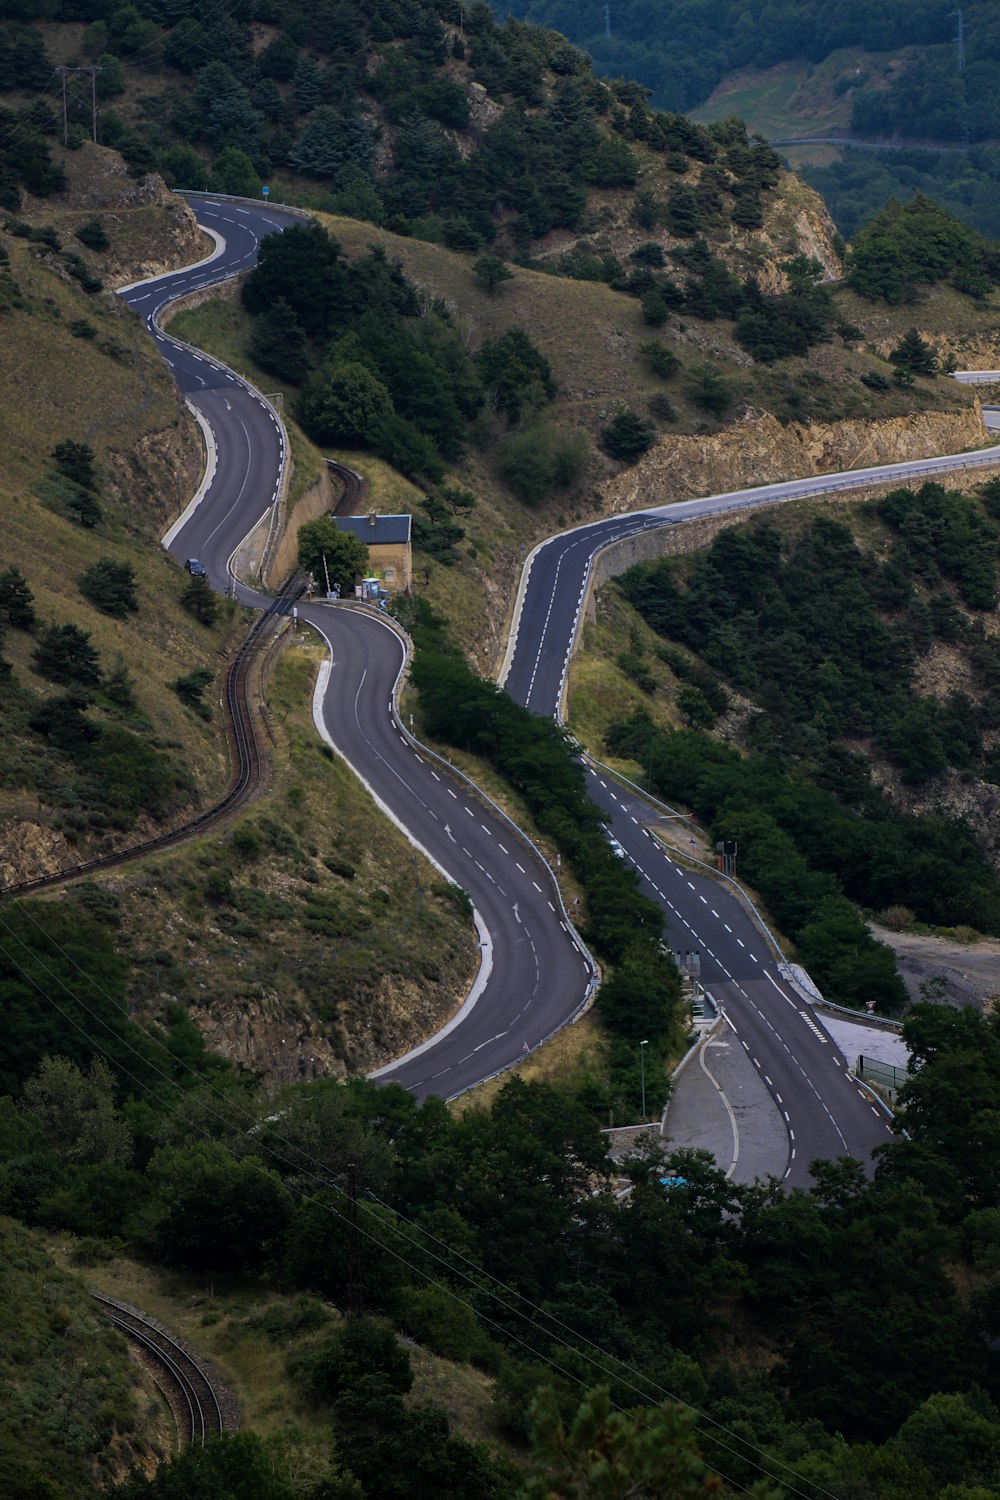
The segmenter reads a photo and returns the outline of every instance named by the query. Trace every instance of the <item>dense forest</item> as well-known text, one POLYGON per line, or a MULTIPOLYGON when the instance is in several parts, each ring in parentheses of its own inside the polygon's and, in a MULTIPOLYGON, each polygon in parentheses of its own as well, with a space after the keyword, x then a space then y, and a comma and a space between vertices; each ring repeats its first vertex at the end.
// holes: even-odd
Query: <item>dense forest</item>
POLYGON ((889 0, 877 6, 851 0, 833 7, 809 0, 767 3, 763 0, 724 0, 710 4, 620 0, 609 9, 593 0, 574 6, 563 0, 520 0, 503 10, 564 32, 575 44, 588 50, 599 73, 632 78, 647 87, 660 107, 684 111, 700 105, 726 75, 740 68, 765 68, 790 59, 816 64, 838 49, 858 49, 877 54, 920 49, 900 67, 898 58, 880 59, 860 78, 853 67, 844 75, 844 89, 852 93, 852 126, 860 136, 907 136, 948 141, 983 140, 1000 134, 1000 37, 994 8, 985 0, 974 0, 963 6, 966 67, 958 71, 955 11, 946 0, 889 0))
POLYGON ((976 498, 945 491, 935 484, 892 492, 864 508, 884 529, 880 549, 860 546, 846 524, 820 516, 792 535, 768 521, 726 529, 693 561, 664 560, 635 567, 620 582, 625 595, 666 642, 661 654, 683 684, 677 699, 689 729, 662 732, 642 713, 611 728, 610 746, 648 767, 662 794, 694 807, 720 837, 740 837, 744 871, 800 946, 819 982, 848 1003, 860 1003, 867 986, 889 1010, 903 999, 887 953, 876 951, 850 903, 875 911, 900 903, 924 921, 996 930, 1000 886, 970 828, 925 812, 917 818, 905 811, 907 789, 917 790, 950 773, 996 785, 1000 772, 994 749, 1000 661, 984 619, 997 603, 996 485, 990 481, 976 498), (962 685, 932 694, 918 687, 919 665, 942 647, 962 659, 962 685), (747 758, 707 733, 738 702, 747 758))
MULTIPOLYGON (((987 1338, 998 1334, 996 1118, 1000 1031, 976 1013, 917 1006, 905 1023, 915 1068, 905 1094, 908 1139, 883 1149, 873 1183, 848 1161, 815 1165, 815 1187, 786 1196, 777 1182, 736 1188, 698 1152, 644 1153, 613 1170, 585 1080, 569 1090, 510 1082, 491 1105, 454 1117, 439 1099, 418 1106, 406 1092, 357 1081, 289 1087, 276 1100, 205 1052, 190 1027, 141 1032, 122 1006, 130 953, 120 940, 114 901, 87 902, 78 894, 62 909, 34 902, 3 907, 4 1099, 0 1105, 0 1208, 26 1225, 72 1231, 90 1265, 121 1253, 237 1288, 277 1286, 300 1296, 256 1325, 256 1337, 281 1352, 305 1408, 321 1414, 333 1439, 320 1466, 294 1465, 294 1448, 243 1436, 129 1481, 122 1494, 131 1497, 356 1497, 624 1495, 623 1487, 594 1488, 613 1431, 619 1487, 644 1451, 648 1496, 688 1494, 670 1465, 679 1465, 693 1494, 715 1473, 736 1491, 768 1477, 776 1494, 970 1500, 993 1491, 1000 1479, 1000 1381, 987 1338), (403 1401, 413 1378, 404 1337, 477 1366, 494 1380, 494 1444, 475 1446, 451 1433, 443 1413, 403 1401), (589 1387, 607 1386, 571 1433, 563 1430, 589 1387), (682 1402, 690 1426, 648 1410, 664 1399, 682 1402), (357 1231, 348 1212, 347 1170, 357 1177, 357 1231), (611 1190, 623 1169, 633 1187, 624 1199, 611 1190), (528 1490, 525 1471, 550 1478, 549 1488, 528 1490), (651 1425, 661 1436, 647 1452, 639 1437, 651 1425), (684 1178, 664 1192, 662 1176, 684 1178)), ((89 1465, 116 1433, 136 1432, 137 1412, 102 1355, 82 1387, 53 1356, 57 1345, 77 1362, 87 1316, 68 1283, 37 1313, 32 1288, 45 1263, 5 1226, 7 1290, 23 1267, 17 1339, 30 1330, 32 1361, 17 1366, 12 1322, 0 1319, 0 1377, 11 1395, 0 1418, 0 1473, 6 1495, 81 1500, 92 1493, 89 1465)))
POLYGON ((873 152, 847 148, 840 159, 823 166, 809 165, 797 168, 798 174, 822 195, 842 237, 848 241, 877 214, 889 198, 906 199, 917 192, 936 201, 948 212, 991 239, 1000 238, 1000 155, 994 147, 975 146, 964 152, 938 152, 918 148, 873 152))
MULTIPOLYGON (((298 182, 298 193, 320 208, 353 215, 462 250, 479 250, 501 234, 507 250, 523 252, 550 229, 580 226, 595 191, 635 188, 641 165, 632 142, 641 141, 677 174, 719 158, 725 172, 684 212, 750 228, 761 222, 762 199, 773 185, 776 163, 769 153, 732 134, 721 143, 679 115, 648 110, 642 89, 598 83, 586 58, 557 34, 511 21, 498 26, 485 3, 394 1, 371 8, 345 5, 259 6, 230 12, 222 26, 205 27, 189 7, 52 4, 21 5, 19 19, 0 30, 0 87, 16 107, 4 110, 0 198, 5 209, 16 210, 21 187, 39 195, 60 190, 63 171, 50 160, 47 141, 61 128, 56 79, 43 22, 75 22, 79 41, 72 60, 99 66, 100 140, 119 149, 137 175, 155 166, 171 185, 259 195, 262 182, 298 182), (161 85, 145 92, 145 77, 161 85)), ((90 130, 90 104, 75 85, 69 92, 70 143, 79 145, 90 130)))

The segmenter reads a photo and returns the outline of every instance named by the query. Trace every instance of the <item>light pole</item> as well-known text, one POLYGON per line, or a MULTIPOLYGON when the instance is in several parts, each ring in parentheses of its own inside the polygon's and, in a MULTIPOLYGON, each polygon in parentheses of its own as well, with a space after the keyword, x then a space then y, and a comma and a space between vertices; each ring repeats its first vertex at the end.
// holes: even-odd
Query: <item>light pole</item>
POLYGON ((645 1078, 644 1059, 644 1050, 648 1043, 648 1039, 640 1041, 641 1094, 642 1108, 642 1120, 645 1124, 646 1112, 645 1078))

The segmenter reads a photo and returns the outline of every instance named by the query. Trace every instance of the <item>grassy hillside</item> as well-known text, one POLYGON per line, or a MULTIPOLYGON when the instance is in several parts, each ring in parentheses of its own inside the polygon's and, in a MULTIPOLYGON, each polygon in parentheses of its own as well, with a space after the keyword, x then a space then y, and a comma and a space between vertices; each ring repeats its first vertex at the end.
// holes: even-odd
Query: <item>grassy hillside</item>
MULTIPOLYGON (((777 142, 808 135, 839 135, 851 133, 851 111, 856 79, 878 77, 911 61, 914 49, 901 49, 898 53, 869 51, 850 47, 837 49, 816 63, 803 58, 786 60, 766 67, 745 67, 728 74, 715 88, 709 98, 692 110, 692 118, 705 123, 735 115, 745 120, 749 129, 777 142)), ((834 148, 817 145, 790 148, 783 144, 782 151, 796 171, 804 165, 827 161, 839 152, 834 148)))
POLYGON ((209 1046, 266 1081, 268 1085, 377 1067, 432 1031, 457 1007, 475 971, 478 952, 464 904, 373 805, 351 772, 320 743, 311 720, 311 686, 324 651, 309 634, 279 660, 267 690, 266 737, 272 760, 272 785, 247 815, 230 828, 112 873, 105 885, 118 901, 121 940, 130 959, 130 998, 141 1017, 159 1020, 165 1007, 178 1001, 189 1008, 209 1046))
MULTIPOLYGON (((288 1361, 316 1342, 317 1332, 341 1321, 341 1313, 332 1305, 267 1288, 218 1285, 206 1288, 200 1280, 162 1272, 121 1255, 95 1264, 78 1263, 72 1238, 62 1237, 49 1241, 48 1252, 86 1286, 135 1304, 179 1334, 210 1359, 239 1401, 244 1424, 265 1435, 296 1426, 307 1442, 321 1442, 329 1430, 329 1417, 305 1401, 288 1374, 288 1361)), ((446 1411, 456 1431, 470 1440, 500 1440, 491 1412, 492 1380, 472 1367, 439 1357, 416 1344, 409 1345, 416 1377, 410 1402, 437 1406, 446 1411)))
MULTIPOLYGON (((973 405, 975 396, 948 380, 921 380, 915 388, 874 391, 861 382, 872 371, 892 372, 868 345, 847 348, 839 337, 818 345, 807 354, 769 364, 753 362, 737 341, 731 321, 699 319, 679 311, 660 329, 650 329, 637 300, 603 283, 549 275, 523 266, 491 296, 473 273, 474 258, 344 217, 319 215, 352 262, 376 246, 400 264, 423 298, 443 304, 470 355, 514 326, 530 331, 532 342, 550 365, 557 390, 546 419, 585 440, 589 457, 579 482, 532 506, 514 497, 499 470, 506 428, 502 418, 484 411, 473 427, 463 456, 452 464, 452 480, 476 494, 478 505, 460 518, 466 534, 452 567, 425 555, 418 556, 418 583, 432 604, 451 620, 483 670, 492 670, 501 645, 510 591, 525 552, 542 534, 605 512, 603 488, 622 468, 600 448, 601 434, 621 404, 650 418, 655 434, 714 433, 745 412, 774 411, 782 422, 888 418, 915 411, 958 411, 973 405), (708 366, 730 393, 723 413, 713 415, 702 402, 698 381, 708 366), (653 338, 676 358, 677 368, 664 379, 656 375, 642 350, 653 338)), ((179 313, 170 325, 180 336, 213 351, 285 395, 285 412, 294 411, 298 386, 255 369, 250 352, 254 322, 238 303, 226 300, 179 313)), ((370 503, 381 510, 420 508, 422 494, 355 450, 337 453, 371 472, 370 503)), ((872 318, 838 290, 836 313, 867 328, 872 318)), ((907 324, 900 309, 879 313, 880 337, 894 321, 901 331, 907 324)), ((793 202, 794 179, 786 179, 787 200, 793 202)))
POLYGON ((0 1219, 0 1387, 5 1397, 0 1405, 0 1485, 6 1494, 89 1494, 91 1483, 115 1481, 134 1462, 140 1464, 164 1453, 156 1441, 156 1426, 147 1420, 151 1388, 146 1390, 120 1339, 91 1300, 79 1278, 56 1265, 36 1237, 8 1217, 0 1219))
MULTIPOLYGON (((87 222, 87 209, 64 203, 57 236, 33 240, 8 232, 0 235, 6 262, 0 273, 5 300, 0 345, 0 385, 6 418, 0 436, 0 510, 5 566, 18 565, 34 597, 35 627, 6 629, 2 653, 13 669, 3 686, 4 743, 0 817, 8 825, 6 879, 17 879, 66 860, 69 840, 82 853, 148 814, 122 806, 117 817, 109 789, 100 800, 63 740, 38 731, 30 722, 67 687, 37 669, 34 653, 52 623, 88 633, 103 681, 91 694, 90 728, 133 736, 176 783, 155 816, 168 819, 214 795, 225 782, 229 766, 218 728, 187 709, 169 684, 196 669, 216 679, 223 656, 243 625, 225 608, 214 627, 201 624, 179 604, 187 578, 158 546, 159 533, 190 496, 201 470, 201 441, 160 360, 122 303, 83 288, 72 270, 70 224, 87 222), (136 608, 117 618, 98 609, 80 590, 80 577, 104 559, 133 571, 136 608), (93 450, 98 521, 84 527, 73 517, 74 488, 52 455, 57 445, 68 440, 93 450), (18 853, 10 819, 31 823, 30 848, 18 853), (105 690, 116 673, 125 687, 116 699, 105 690)), ((162 209, 161 233, 155 237, 147 204, 140 211, 147 255, 168 261, 177 250, 168 226, 177 209, 162 209)), ((128 219, 121 202, 116 216, 128 219)))

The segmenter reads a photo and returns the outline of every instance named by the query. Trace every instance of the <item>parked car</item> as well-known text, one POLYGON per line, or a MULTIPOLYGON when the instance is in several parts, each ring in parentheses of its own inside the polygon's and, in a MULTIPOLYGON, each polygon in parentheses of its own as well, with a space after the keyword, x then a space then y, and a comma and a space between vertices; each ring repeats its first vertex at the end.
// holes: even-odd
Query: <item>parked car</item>
POLYGON ((185 567, 189 574, 193 576, 203 577, 207 576, 207 571, 203 563, 195 558, 188 558, 185 563, 185 567))
POLYGON ((626 852, 623 847, 617 839, 611 837, 610 842, 610 847, 613 854, 617 857, 624 860, 626 857, 626 852))

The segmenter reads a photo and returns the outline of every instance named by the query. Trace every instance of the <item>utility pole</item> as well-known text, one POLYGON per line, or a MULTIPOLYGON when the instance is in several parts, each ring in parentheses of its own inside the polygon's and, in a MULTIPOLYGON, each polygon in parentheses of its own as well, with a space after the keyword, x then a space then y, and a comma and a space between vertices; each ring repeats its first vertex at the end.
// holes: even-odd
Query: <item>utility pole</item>
POLYGON ((68 124, 67 101, 67 75, 70 70, 67 66, 61 66, 56 70, 61 74, 62 94, 64 147, 68 145, 68 124))
POLYGON ((965 56, 964 23, 963 13, 961 9, 949 14, 949 18, 957 18, 957 68, 960 73, 965 70, 965 56))
POLYGON ((607 2, 603 7, 604 29, 604 34, 607 39, 611 34, 610 11, 610 6, 607 2))
POLYGON ((646 1048, 648 1044, 648 1039, 640 1041, 641 1088, 642 1120, 645 1124, 646 1114, 645 1070, 644 1056, 646 1048))
POLYGON ((63 130, 64 146, 68 146, 68 118, 67 75, 74 73, 89 73, 91 78, 92 132, 92 139, 96 145, 98 137, 97 120, 96 75, 102 69, 97 65, 86 65, 74 67, 62 65, 55 70, 61 75, 63 115, 63 130))

